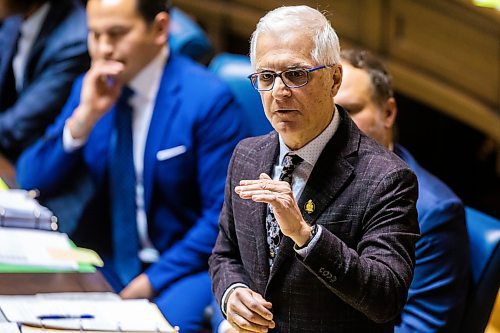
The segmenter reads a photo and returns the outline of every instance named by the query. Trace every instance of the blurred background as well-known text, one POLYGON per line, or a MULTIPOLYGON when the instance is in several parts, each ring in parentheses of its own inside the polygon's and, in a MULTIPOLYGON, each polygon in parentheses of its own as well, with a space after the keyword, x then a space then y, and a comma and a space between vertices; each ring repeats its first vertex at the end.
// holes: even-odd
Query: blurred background
POLYGON ((393 76, 399 110, 398 121, 399 141, 410 150, 421 164, 448 184, 464 200, 465 204, 500 218, 500 1, 440 0, 311 0, 297 1, 259 0, 173 0, 172 4, 186 12, 204 28, 214 46, 214 55, 223 52, 248 54, 248 42, 258 20, 265 12, 282 5, 304 4, 329 12, 328 16, 339 36, 343 49, 355 47, 368 49, 379 55, 386 63, 393 76))

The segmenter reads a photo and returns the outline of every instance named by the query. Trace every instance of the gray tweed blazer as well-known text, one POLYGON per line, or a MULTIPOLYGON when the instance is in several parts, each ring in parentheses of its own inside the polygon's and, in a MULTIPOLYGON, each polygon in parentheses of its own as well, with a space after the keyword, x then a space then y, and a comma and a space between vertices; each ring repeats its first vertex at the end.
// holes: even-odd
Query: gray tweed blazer
POLYGON ((394 319, 398 316, 405 303, 413 273, 415 244, 419 231, 415 206, 418 194, 416 178, 402 160, 360 132, 344 110, 337 105, 341 118, 339 128, 320 156, 298 202, 305 220, 311 224, 319 224, 323 230, 319 240, 307 257, 301 258, 293 249, 293 241, 285 236, 271 272, 268 265, 265 221, 266 205, 239 198, 233 190, 241 179, 257 179, 261 172, 271 173, 279 151, 278 134, 274 132, 264 136, 245 139, 235 149, 229 168, 225 191, 225 200, 220 219, 220 230, 215 247, 209 261, 214 293, 219 303, 225 290, 234 283, 244 283, 273 304, 274 319, 277 325, 273 332, 392 332, 394 319), (307 202, 314 202, 314 211, 308 213, 305 208, 307 202))

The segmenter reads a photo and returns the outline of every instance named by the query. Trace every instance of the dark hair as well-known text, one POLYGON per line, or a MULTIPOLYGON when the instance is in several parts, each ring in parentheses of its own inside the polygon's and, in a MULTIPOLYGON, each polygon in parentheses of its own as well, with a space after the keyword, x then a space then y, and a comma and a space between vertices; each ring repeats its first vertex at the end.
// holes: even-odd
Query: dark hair
POLYGON ((373 87, 374 99, 381 106, 388 98, 393 97, 392 78, 381 61, 377 57, 367 50, 360 50, 352 49, 350 50, 343 50, 341 53, 341 59, 347 62, 355 68, 366 70, 369 75, 373 87))
POLYGON ((144 18, 146 22, 150 23, 153 22, 157 14, 161 12, 169 12, 170 4, 170 0, 135 0, 139 14, 144 18))

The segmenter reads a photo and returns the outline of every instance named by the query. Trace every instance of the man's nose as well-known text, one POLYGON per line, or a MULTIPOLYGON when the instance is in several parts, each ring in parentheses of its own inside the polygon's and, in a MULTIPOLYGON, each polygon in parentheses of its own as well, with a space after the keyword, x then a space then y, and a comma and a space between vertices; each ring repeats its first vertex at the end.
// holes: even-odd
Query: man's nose
POLYGON ((279 99, 284 98, 290 96, 291 92, 289 87, 287 87, 280 76, 276 76, 275 79, 274 85, 272 90, 272 94, 275 99, 279 99))
POLYGON ((106 35, 100 37, 96 44, 98 54, 104 58, 108 58, 113 54, 114 46, 106 35))

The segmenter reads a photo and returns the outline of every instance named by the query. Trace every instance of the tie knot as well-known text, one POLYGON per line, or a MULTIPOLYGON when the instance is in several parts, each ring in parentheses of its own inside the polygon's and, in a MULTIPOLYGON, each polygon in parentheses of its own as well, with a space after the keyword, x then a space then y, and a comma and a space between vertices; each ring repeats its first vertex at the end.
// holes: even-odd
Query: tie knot
POLYGON ((283 161, 283 167, 285 168, 295 167, 300 164, 303 160, 300 156, 293 154, 287 153, 284 158, 283 161))
POLYGON ((134 90, 132 89, 128 86, 124 86, 122 89, 120 99, 125 102, 128 102, 130 98, 134 95, 134 90))
POLYGON ((291 185, 292 178, 292 174, 296 166, 300 164, 303 160, 300 156, 292 154, 287 153, 284 158, 283 161, 283 168, 281 174, 279 178, 280 180, 289 182, 291 185))

